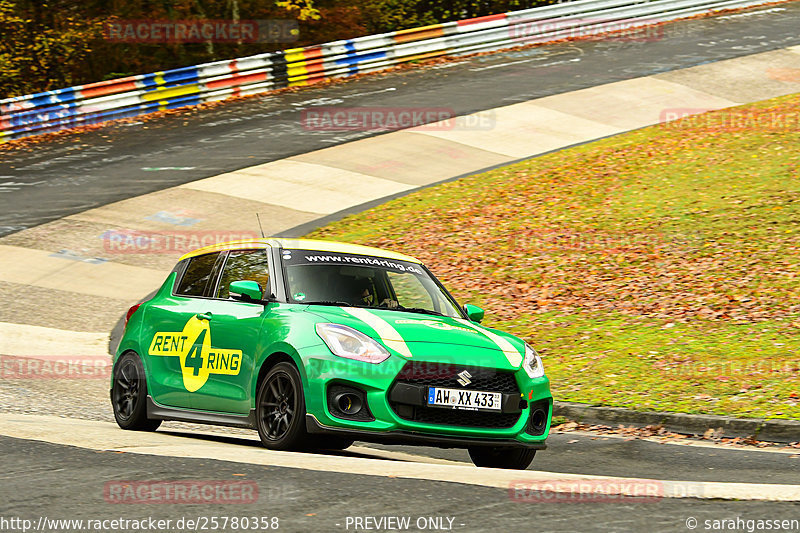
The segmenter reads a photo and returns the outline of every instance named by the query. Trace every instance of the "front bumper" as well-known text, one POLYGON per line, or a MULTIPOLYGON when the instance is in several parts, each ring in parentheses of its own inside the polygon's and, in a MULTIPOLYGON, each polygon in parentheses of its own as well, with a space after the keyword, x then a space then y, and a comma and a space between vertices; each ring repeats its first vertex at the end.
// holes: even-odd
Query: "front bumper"
POLYGON ((532 442, 524 442, 513 439, 493 439, 464 436, 457 437, 424 433, 404 430, 397 430, 378 432, 359 429, 326 426, 320 423, 313 414, 306 414, 306 429, 309 434, 338 436, 362 441, 396 445, 425 445, 443 448, 467 448, 472 446, 514 448, 545 450, 547 446, 544 440, 532 442))
MULTIPOLYGON (((308 431, 314 433, 349 433, 354 438, 379 442, 411 442, 454 447, 464 447, 473 445, 508 446, 542 449, 550 427, 552 400, 547 377, 532 379, 523 371, 512 371, 517 388, 513 394, 504 390, 504 407, 502 415, 509 421, 492 427, 469 425, 455 421, 442 423, 438 418, 412 416, 398 408, 396 381, 409 360, 404 358, 392 358, 379 365, 347 361, 333 356, 320 356, 317 350, 314 354, 303 354, 306 401, 308 431), (372 420, 347 420, 333 415, 328 404, 328 389, 337 384, 363 389, 372 420), (532 406, 545 406, 545 421, 535 432, 531 428, 532 406)), ((496 390, 475 385, 474 390, 496 390)), ((438 364, 426 357, 426 363, 438 364)), ((406 397, 405 402, 416 403, 406 397)), ((438 382, 435 386, 448 386, 438 382)), ((419 395, 418 390, 410 395, 419 395)), ((437 410, 437 414, 447 410, 437 410)), ((457 383, 453 388, 461 387, 457 383)))

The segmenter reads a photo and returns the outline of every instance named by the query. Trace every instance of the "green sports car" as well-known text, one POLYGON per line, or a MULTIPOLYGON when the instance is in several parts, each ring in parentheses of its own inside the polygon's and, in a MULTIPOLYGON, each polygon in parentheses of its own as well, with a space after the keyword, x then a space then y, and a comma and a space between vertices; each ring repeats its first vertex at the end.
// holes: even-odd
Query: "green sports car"
POLYGON ((477 466, 524 469, 529 466, 537 449, 544 449, 552 412, 552 398, 540 358, 534 349, 517 337, 479 325, 484 311, 470 304, 461 307, 426 267, 413 257, 363 246, 310 240, 260 239, 226 243, 203 248, 184 255, 152 298, 128 310, 124 334, 115 356, 110 395, 117 424, 125 430, 155 430, 163 419, 256 428, 265 447, 278 450, 309 448, 344 449, 356 440, 466 448, 477 466))

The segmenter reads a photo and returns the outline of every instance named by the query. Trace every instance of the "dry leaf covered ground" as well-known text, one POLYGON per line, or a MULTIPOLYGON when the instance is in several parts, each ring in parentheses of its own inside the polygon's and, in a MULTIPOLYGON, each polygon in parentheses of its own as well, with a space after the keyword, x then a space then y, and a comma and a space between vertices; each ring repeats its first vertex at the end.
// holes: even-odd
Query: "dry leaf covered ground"
POLYGON ((719 111, 625 134, 423 190, 314 231, 312 237, 360 243, 397 250, 419 257, 439 276, 461 302, 472 302, 487 308, 486 325, 508 330, 531 341, 543 354, 556 399, 634 408, 758 417, 800 418, 800 201, 800 94, 727 110, 719 111))

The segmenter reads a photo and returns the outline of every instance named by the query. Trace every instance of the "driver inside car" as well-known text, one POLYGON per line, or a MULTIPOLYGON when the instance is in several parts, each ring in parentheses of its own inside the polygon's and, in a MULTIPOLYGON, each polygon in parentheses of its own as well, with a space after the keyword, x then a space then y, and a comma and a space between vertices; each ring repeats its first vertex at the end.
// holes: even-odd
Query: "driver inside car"
MULTIPOLYGON (((372 292, 373 286, 369 279, 364 279, 357 282, 358 292, 359 290, 357 304, 367 306, 375 306, 376 298, 374 293, 372 292)), ((386 298, 381 301, 378 305, 390 308, 398 308, 398 303, 397 301, 386 298)))

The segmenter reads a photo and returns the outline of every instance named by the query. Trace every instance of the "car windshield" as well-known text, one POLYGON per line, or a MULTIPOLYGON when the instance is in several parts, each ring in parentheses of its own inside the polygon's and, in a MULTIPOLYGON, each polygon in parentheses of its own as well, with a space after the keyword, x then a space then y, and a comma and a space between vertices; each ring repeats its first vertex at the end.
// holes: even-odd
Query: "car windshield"
POLYGON ((404 261, 373 256, 302 250, 283 249, 282 258, 290 302, 298 303, 383 308, 395 310, 454 317, 463 317, 456 302, 449 296, 438 282, 419 264, 404 261))

